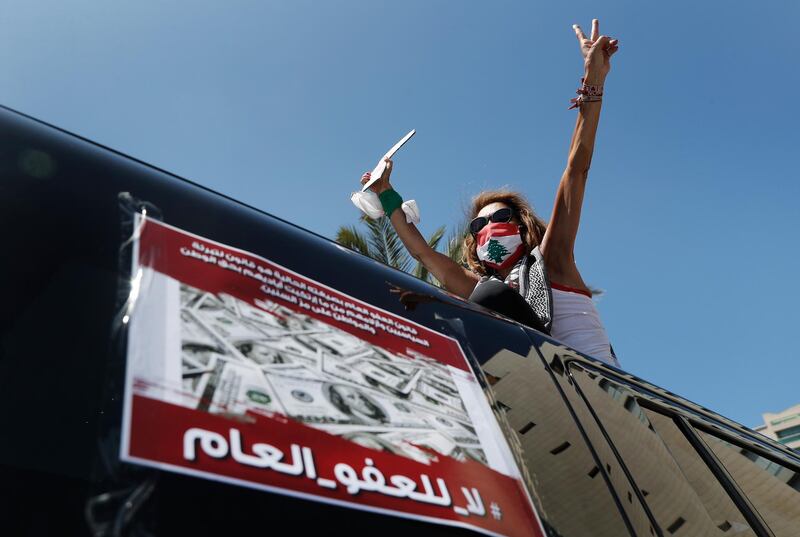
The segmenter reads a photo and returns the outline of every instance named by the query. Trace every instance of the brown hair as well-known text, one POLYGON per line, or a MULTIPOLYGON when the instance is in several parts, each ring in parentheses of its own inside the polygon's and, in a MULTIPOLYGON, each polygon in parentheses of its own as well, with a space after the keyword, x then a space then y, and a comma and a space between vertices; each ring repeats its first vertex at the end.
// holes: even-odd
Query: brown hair
MULTIPOLYGON (((474 197, 468 214, 468 222, 475 218, 482 208, 492 203, 500 202, 511 208, 521 227, 521 237, 526 247, 526 253, 530 251, 542 242, 546 228, 546 223, 536 215, 532 207, 522 194, 512 191, 503 189, 503 190, 484 191, 474 197)), ((464 259, 471 270, 484 276, 487 272, 477 255, 477 242, 468 229, 463 244, 464 259)))

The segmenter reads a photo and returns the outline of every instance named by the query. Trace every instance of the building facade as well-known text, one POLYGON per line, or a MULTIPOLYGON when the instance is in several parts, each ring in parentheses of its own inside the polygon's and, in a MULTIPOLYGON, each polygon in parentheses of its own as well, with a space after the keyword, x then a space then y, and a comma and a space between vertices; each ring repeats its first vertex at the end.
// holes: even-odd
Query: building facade
POLYGON ((763 413, 764 424, 755 428, 756 431, 783 444, 792 449, 800 450, 800 404, 798 404, 778 413, 763 413))

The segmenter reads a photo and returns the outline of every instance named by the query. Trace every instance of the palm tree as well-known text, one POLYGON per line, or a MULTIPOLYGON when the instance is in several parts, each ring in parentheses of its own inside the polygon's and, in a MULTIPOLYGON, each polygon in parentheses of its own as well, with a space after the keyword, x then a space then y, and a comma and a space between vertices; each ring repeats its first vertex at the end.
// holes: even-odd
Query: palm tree
MULTIPOLYGON (((336 231, 335 242, 385 264, 411 274, 427 282, 440 286, 440 284, 419 261, 414 263, 388 219, 384 216, 377 219, 371 219, 363 215, 360 220, 367 227, 363 232, 360 226, 342 226, 336 231)), ((467 227, 463 224, 447 238, 444 253, 457 262, 461 263, 461 245, 467 227)), ((427 240, 429 246, 435 250, 439 248, 446 230, 444 225, 435 230, 427 240)))

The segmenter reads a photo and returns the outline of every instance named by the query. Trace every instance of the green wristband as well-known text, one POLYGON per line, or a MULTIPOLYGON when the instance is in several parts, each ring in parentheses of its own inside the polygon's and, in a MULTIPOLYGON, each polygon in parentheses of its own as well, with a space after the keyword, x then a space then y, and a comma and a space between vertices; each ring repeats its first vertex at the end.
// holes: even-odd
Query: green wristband
POLYGON ((403 201, 402 197, 393 189, 389 189, 380 193, 379 197, 386 216, 391 218, 391 214, 402 205, 403 201))

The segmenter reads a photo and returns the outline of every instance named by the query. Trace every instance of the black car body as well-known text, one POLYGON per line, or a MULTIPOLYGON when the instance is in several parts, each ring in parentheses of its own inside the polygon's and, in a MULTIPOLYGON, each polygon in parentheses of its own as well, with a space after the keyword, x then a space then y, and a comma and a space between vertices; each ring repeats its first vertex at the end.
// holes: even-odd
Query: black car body
POLYGON ((545 335, 463 301, 407 275, 349 251, 324 238, 169 173, 4 108, 0 112, 0 194, 3 256, 0 328, 0 431, 0 523, 5 535, 239 535, 263 528, 283 528, 279 534, 304 533, 324 522, 325 531, 431 535, 472 534, 472 530, 337 506, 120 461, 126 358, 125 306, 130 294, 132 217, 140 211, 178 228, 263 257, 392 314, 457 340, 473 367, 478 368, 528 481, 528 491, 547 536, 751 535, 800 536, 800 456, 791 450, 666 390, 569 349, 545 335))

